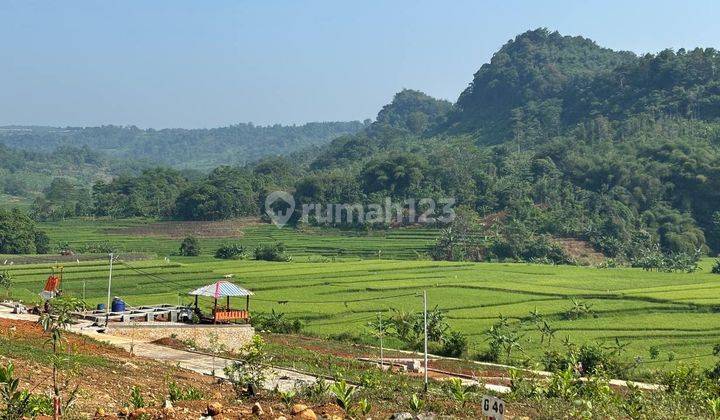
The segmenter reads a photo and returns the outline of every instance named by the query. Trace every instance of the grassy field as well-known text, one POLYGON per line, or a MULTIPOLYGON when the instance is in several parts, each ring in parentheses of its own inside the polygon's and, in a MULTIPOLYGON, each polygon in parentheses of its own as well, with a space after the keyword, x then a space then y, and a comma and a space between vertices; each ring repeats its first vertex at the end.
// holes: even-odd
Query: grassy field
MULTIPOLYGON (((304 321, 307 331, 323 335, 347 333, 357 336, 366 335, 365 324, 379 312, 394 308, 418 311, 423 307, 419 292, 427 290, 430 304, 446 311, 452 328, 462 331, 471 339, 470 353, 480 352, 487 347, 482 333, 502 315, 517 321, 535 310, 543 314, 557 332, 552 346, 558 346, 565 336, 578 343, 595 341, 611 343, 616 339, 628 344, 627 358, 643 358, 643 368, 661 368, 681 360, 707 365, 713 361, 712 346, 720 341, 720 276, 710 274, 711 259, 703 261, 702 271, 691 274, 650 273, 637 269, 605 269, 582 267, 492 263, 451 263, 416 259, 418 254, 429 242, 429 231, 395 231, 384 236, 355 236, 341 232, 300 233, 268 226, 256 226, 247 228, 240 241, 250 246, 261 242, 283 240, 296 260, 287 264, 244 260, 216 260, 208 255, 191 258, 169 256, 169 262, 163 259, 117 263, 114 269, 112 294, 123 297, 131 305, 158 303, 190 302, 187 291, 231 274, 236 282, 253 290, 257 294, 251 301, 251 311, 268 311, 274 309, 304 321), (596 316, 567 321, 562 315, 572 305, 571 298, 591 305, 596 316), (331 255, 334 245, 346 250, 336 258, 320 258, 316 255, 331 255), (650 347, 658 348, 660 355, 652 361, 649 355, 650 347), (377 258, 377 249, 382 249, 381 258, 377 258)), ((105 234, 97 237, 108 226, 83 222, 70 222, 47 229, 54 240, 66 236, 73 243, 95 240, 106 240, 136 251, 151 251, 160 256, 170 255, 179 241, 159 238, 105 234)), ((89 303, 100 303, 106 299, 108 266, 104 261, 82 262, 66 263, 64 289, 77 295, 85 294, 89 303)), ((50 271, 48 263, 9 266, 15 280, 14 297, 34 300, 50 271)), ((529 326, 524 328, 524 349, 529 357, 539 357, 548 345, 540 345, 540 334, 529 326)), ((211 238, 202 240, 208 254, 213 246, 228 239, 211 238)))

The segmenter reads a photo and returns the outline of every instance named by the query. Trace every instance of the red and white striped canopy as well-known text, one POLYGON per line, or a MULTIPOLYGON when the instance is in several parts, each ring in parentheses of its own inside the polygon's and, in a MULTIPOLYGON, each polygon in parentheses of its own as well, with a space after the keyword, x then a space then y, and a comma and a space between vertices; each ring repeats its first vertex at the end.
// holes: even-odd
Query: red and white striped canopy
POLYGON ((254 294, 251 291, 238 286, 230 282, 224 280, 205 286, 201 287, 189 293, 189 295, 210 297, 215 298, 226 297, 249 296, 254 294))

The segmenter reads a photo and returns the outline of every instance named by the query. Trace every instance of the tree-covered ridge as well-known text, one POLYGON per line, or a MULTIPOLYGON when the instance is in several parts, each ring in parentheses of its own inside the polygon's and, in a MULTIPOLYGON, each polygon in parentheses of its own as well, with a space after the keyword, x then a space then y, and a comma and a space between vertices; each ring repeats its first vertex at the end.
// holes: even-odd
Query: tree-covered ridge
MULTIPOLYGON (((362 193, 398 196, 398 181, 392 174, 415 174, 412 188, 399 195, 454 196, 482 215, 502 212, 531 232, 586 239, 608 255, 619 255, 645 232, 667 252, 693 252, 720 248, 720 126, 717 121, 718 53, 711 49, 668 51, 641 57, 605 49, 582 37, 567 37, 542 29, 524 33, 504 46, 479 72, 450 112, 441 121, 418 134, 402 127, 380 129, 377 122, 360 134, 336 139, 311 164, 312 169, 336 174, 341 166, 352 171, 347 177, 359 177, 362 193)), ((312 178, 315 185, 322 176, 316 175, 312 178)), ((315 186, 315 191, 328 190, 315 186)))
POLYGON ((624 63, 632 62, 635 56, 628 52, 617 52, 598 46, 595 42, 585 38, 565 36, 541 28, 521 34, 506 44, 492 57, 491 62, 483 65, 475 75, 469 87, 461 93, 456 105, 456 109, 451 118, 453 132, 479 131, 485 136, 483 142, 490 144, 506 140, 515 119, 538 118, 543 125, 557 124, 562 110, 562 97, 567 88, 606 73, 624 63))
POLYGON ((375 126, 387 126, 409 131, 415 134, 420 134, 433 125, 437 125, 443 122, 445 117, 452 108, 452 102, 437 99, 417 90, 404 89, 396 94, 390 104, 384 106, 377 115, 375 126))
POLYGON ((311 164, 311 169, 319 169, 351 165, 384 149, 390 149, 394 148, 387 142, 398 143, 408 141, 413 137, 425 134, 430 130, 443 124, 452 109, 452 104, 447 101, 437 99, 417 90, 405 89, 394 95, 393 100, 380 110, 375 121, 357 134, 342 136, 334 140, 317 154, 311 164))
POLYGON ((598 116, 613 120, 623 120, 634 116, 645 115, 655 118, 666 116, 712 121, 720 117, 720 53, 712 48, 674 51, 668 50, 639 57, 627 52, 617 52, 600 47, 588 38, 564 36, 541 28, 520 35, 506 44, 476 73, 470 86, 461 94, 449 119, 449 125, 441 129, 456 133, 472 133, 484 144, 496 144, 512 140, 520 142, 537 142, 573 129, 576 124, 598 116))
POLYGON ((720 252, 720 123, 717 119, 718 54, 714 50, 668 51, 641 57, 605 49, 582 37, 566 37, 542 29, 517 36, 475 75, 475 81, 453 106, 414 90, 402 90, 379 113, 376 121, 354 134, 340 136, 322 148, 306 148, 288 158, 274 158, 241 167, 219 168, 207 176, 149 171, 141 175, 99 184, 93 189, 94 215, 175 217, 186 219, 216 219, 261 214, 263 199, 268 192, 279 189, 294 191, 297 204, 311 203, 380 203, 388 196, 395 200, 452 197, 471 215, 467 220, 495 220, 481 230, 485 241, 469 252, 440 252, 436 255, 471 255, 475 258, 545 259, 556 262, 568 261, 553 243, 553 238, 582 239, 607 256, 649 267, 658 261, 683 262, 684 256, 720 252))
POLYGON ((55 177, 63 177, 71 179, 75 182, 88 186, 99 179, 109 178, 122 172, 129 173, 136 173, 142 165, 136 162, 108 159, 100 153, 94 151, 87 147, 80 147, 62 146, 50 151, 23 150, 13 148, 0 144, 0 193, 16 196, 31 196, 45 189, 55 177))
POLYGON ((265 156, 284 155, 310 146, 321 145, 341 135, 355 133, 364 127, 363 123, 356 121, 346 122, 318 122, 295 126, 274 125, 270 126, 257 126, 250 123, 210 129, 142 129, 132 126, 128 127, 110 126, 80 128, 16 127, 7 127, 0 129, 0 142, 12 147, 28 150, 51 151, 61 146, 86 147, 93 151, 99 151, 113 158, 143 160, 151 163, 180 168, 208 170, 223 164, 243 164, 257 160, 265 156))
POLYGON ((611 72, 601 74, 591 80, 572 86, 564 96, 564 120, 568 123, 576 122, 593 115, 603 115, 612 119, 623 119, 636 114, 667 115, 691 119, 714 120, 720 119, 720 52, 712 48, 696 48, 690 51, 681 49, 676 52, 672 50, 665 50, 656 55, 648 54, 637 59, 620 65, 611 72))

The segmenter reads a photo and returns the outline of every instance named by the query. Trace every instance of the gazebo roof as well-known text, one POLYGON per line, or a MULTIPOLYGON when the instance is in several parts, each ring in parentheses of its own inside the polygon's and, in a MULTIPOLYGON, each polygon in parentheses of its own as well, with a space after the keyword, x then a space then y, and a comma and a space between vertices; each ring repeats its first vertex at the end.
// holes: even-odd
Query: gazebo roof
POLYGON ((222 280, 215 283, 201 287, 189 293, 189 295, 210 297, 215 298, 226 297, 249 296, 254 294, 251 291, 238 286, 228 281, 222 280))

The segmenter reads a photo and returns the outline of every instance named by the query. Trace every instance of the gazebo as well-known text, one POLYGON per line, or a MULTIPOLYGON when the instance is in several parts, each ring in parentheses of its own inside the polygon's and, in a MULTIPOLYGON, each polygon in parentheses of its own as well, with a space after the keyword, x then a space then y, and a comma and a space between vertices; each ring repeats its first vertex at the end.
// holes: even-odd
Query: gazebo
POLYGON ((195 296, 195 308, 198 309, 198 298, 202 296, 214 298, 213 317, 213 323, 238 320, 249 320, 249 302, 250 296, 254 294, 251 291, 236 285, 228 281, 222 280, 215 283, 201 287, 189 293, 189 295, 195 296), (246 296, 246 308, 243 310, 233 310, 230 306, 230 297, 241 297, 246 296), (218 308, 218 299, 226 297, 226 308, 218 308))

